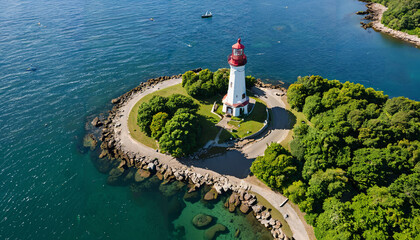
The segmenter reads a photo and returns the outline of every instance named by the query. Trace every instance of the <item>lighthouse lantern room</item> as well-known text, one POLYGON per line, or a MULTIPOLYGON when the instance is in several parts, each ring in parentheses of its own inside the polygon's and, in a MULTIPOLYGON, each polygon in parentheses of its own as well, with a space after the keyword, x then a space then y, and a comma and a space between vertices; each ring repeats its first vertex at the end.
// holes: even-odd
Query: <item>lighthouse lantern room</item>
POLYGON ((238 116, 248 114, 248 110, 249 98, 246 93, 245 70, 245 65, 247 61, 246 55, 244 53, 244 45, 241 44, 241 39, 239 38, 237 42, 232 47, 232 54, 228 56, 228 62, 230 66, 230 74, 229 81, 228 90, 227 94, 223 97, 223 112, 234 116, 238 116))

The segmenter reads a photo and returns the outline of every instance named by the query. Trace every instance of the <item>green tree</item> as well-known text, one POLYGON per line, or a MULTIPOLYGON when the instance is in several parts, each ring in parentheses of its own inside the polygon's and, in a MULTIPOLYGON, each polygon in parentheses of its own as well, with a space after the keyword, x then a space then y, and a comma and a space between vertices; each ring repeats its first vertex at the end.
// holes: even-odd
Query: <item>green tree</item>
POLYGON ((163 153, 168 153, 175 157, 181 157, 187 155, 191 153, 195 150, 197 144, 198 130, 198 120, 196 116, 192 114, 186 113, 178 113, 166 123, 163 134, 159 140, 159 147, 163 153))
POLYGON ((228 90, 229 78, 229 69, 223 68, 224 69, 219 69, 214 73, 213 78, 213 84, 215 88, 217 93, 222 94, 226 94, 227 90, 228 90))
MULTIPOLYGON (((214 75, 209 69, 205 69, 196 74, 193 72, 189 71, 183 74, 183 80, 182 85, 186 90, 189 95, 193 97, 198 99, 202 99, 207 98, 212 96, 220 90, 214 85, 214 75)), ((217 74, 218 80, 222 81, 223 76, 224 75, 220 76, 221 72, 217 74)), ((223 85, 223 82, 218 82, 219 85, 223 85)))
POLYGON ((385 153, 382 149, 364 148, 354 151, 354 157, 352 161, 353 164, 349 167, 348 171, 350 175, 358 184, 359 188, 363 190, 375 185, 384 186, 388 182, 388 178, 391 174, 391 172, 387 165, 385 153))
POLYGON ((328 169, 325 171, 319 171, 312 175, 311 179, 309 181, 309 186, 306 193, 307 197, 315 200, 314 203, 313 210, 317 212, 321 210, 322 204, 325 199, 329 197, 335 197, 339 199, 343 196, 343 194, 349 191, 348 179, 345 172, 341 169, 337 168, 338 169, 328 169))
POLYGON ((353 211, 353 228, 356 234, 360 236, 364 239, 391 239, 394 233, 400 231, 399 226, 402 222, 401 221, 404 214, 401 210, 402 203, 404 202, 400 199, 393 197, 385 187, 380 188, 380 187, 375 186, 368 189, 366 194, 362 193, 354 197, 352 201, 351 208, 353 211))
POLYGON ((295 160, 280 144, 276 143, 271 143, 264 152, 264 156, 260 156, 252 163, 251 170, 253 174, 271 187, 277 189, 281 189, 287 187, 293 180, 297 172, 297 165, 295 160))
POLYGON ((194 100, 190 97, 185 96, 180 94, 172 94, 168 99, 166 103, 166 109, 167 107, 169 113, 172 115, 179 109, 182 108, 186 108, 190 109, 194 112, 196 112, 198 110, 199 106, 198 104, 194 102, 194 100))
POLYGON ((205 83, 206 82, 212 82, 213 78, 213 74, 209 69, 205 69, 199 72, 199 80, 201 80, 205 83))
POLYGON ((199 77, 195 72, 191 71, 189 71, 185 72, 182 76, 182 86, 185 87, 186 85, 190 85, 197 81, 199 77))
POLYGON ((251 89, 254 85, 255 87, 256 82, 257 82, 256 78, 250 75, 248 76, 246 76, 245 79, 246 83, 246 87, 247 89, 251 89))
POLYGON ((168 113, 160 112, 154 115, 150 126, 151 136, 155 139, 159 139, 161 136, 163 132, 163 128, 165 125, 169 117, 168 113))
POLYGON ((305 101, 305 103, 303 109, 303 113, 310 119, 316 115, 317 114, 323 111, 323 107, 321 103, 321 97, 320 97, 316 95, 311 95, 313 96, 308 96, 305 101))
POLYGON ((306 193, 307 189, 304 183, 301 180, 293 182, 285 191, 285 195, 294 203, 298 203, 297 204, 304 201, 306 198, 306 193))
POLYGON ((295 109, 299 111, 302 111, 307 95, 305 86, 302 84, 293 84, 288 87, 287 95, 288 103, 290 104, 291 108, 295 109))
POLYGON ((413 206, 420 207, 420 173, 415 173, 408 175, 404 174, 400 175, 400 177, 389 186, 389 190, 392 195, 397 197, 400 199, 404 200, 408 207, 409 206, 413 206))
POLYGON ((166 103, 168 99, 164 97, 160 96, 155 96, 148 102, 142 103, 139 107, 138 111, 137 120, 137 124, 141 130, 141 131, 145 132, 147 136, 151 136, 150 125, 152 123, 153 117, 156 113, 163 112, 167 112, 166 103))
POLYGON ((358 239, 354 237, 352 209, 350 207, 350 202, 343 203, 338 198, 333 197, 331 198, 327 198, 323 204, 323 213, 321 213, 317 219, 315 231, 317 239, 328 239, 345 240, 358 239))

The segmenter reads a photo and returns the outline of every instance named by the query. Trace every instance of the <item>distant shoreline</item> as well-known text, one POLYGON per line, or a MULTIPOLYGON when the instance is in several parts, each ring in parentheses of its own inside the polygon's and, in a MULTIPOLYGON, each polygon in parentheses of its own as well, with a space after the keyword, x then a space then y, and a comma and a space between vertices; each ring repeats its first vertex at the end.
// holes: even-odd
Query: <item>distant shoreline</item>
POLYGON ((416 45, 416 47, 420 47, 420 39, 419 37, 415 35, 411 35, 407 33, 391 29, 392 28, 386 27, 383 23, 382 25, 381 21, 383 14, 388 8, 378 3, 367 3, 366 6, 371 14, 372 18, 371 27, 376 31, 384 33, 396 38, 412 44, 416 45))

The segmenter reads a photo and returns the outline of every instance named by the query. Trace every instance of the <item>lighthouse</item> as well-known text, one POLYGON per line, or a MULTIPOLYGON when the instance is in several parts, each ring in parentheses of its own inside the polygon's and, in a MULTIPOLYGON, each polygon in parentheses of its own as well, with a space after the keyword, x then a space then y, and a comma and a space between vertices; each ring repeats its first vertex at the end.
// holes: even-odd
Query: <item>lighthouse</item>
POLYGON ((241 39, 239 38, 237 42, 232 47, 232 54, 228 56, 228 62, 230 66, 230 74, 229 81, 228 90, 227 94, 223 97, 223 112, 235 116, 239 116, 244 114, 248 114, 248 110, 249 98, 246 93, 245 70, 245 65, 247 61, 246 55, 244 53, 244 45, 241 44, 241 39))

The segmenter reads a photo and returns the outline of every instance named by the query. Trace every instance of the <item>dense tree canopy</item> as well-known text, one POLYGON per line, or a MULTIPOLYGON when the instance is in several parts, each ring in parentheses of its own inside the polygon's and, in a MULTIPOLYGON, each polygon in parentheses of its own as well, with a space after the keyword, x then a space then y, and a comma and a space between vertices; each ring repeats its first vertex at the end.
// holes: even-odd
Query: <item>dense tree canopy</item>
POLYGON ((292 182, 290 176, 297 174, 297 166, 296 161, 281 145, 276 143, 273 143, 265 149, 264 156, 260 156, 252 163, 251 170, 257 177, 270 186, 280 189, 287 186, 292 182))
POLYGON ((193 152, 197 144, 197 139, 199 131, 198 124, 198 120, 195 114, 181 112, 174 115, 166 124, 164 128, 164 132, 162 136, 159 140, 159 144, 161 151, 165 153, 167 152, 176 157, 180 157, 193 152))
POLYGON ((168 120, 169 115, 167 113, 163 112, 156 113, 153 117, 150 127, 151 132, 151 136, 155 139, 159 139, 161 136, 163 132, 163 129, 165 125, 168 120))
POLYGON ((415 239, 420 237, 420 155, 420 103, 403 97, 389 98, 381 92, 350 82, 341 83, 336 80, 331 81, 318 76, 310 76, 299 79, 289 87, 287 95, 290 107, 303 112, 312 124, 299 124, 293 129, 294 137, 290 144, 290 153, 283 149, 276 151, 270 146, 263 157, 258 157, 251 167, 252 172, 269 186, 281 191, 307 213, 305 217, 315 228, 315 233, 318 239, 415 239), (284 167, 277 160, 286 158, 293 159, 296 167, 295 175, 284 171, 284 167), (281 176, 280 184, 275 180, 281 176))
POLYGON ((155 96, 148 102, 145 102, 140 105, 138 110, 137 123, 140 128, 147 136, 151 136, 158 141, 162 152, 166 152, 176 157, 180 157, 193 152, 197 145, 198 134, 200 130, 196 114, 199 106, 192 98, 178 94, 174 94, 169 97, 155 96))

